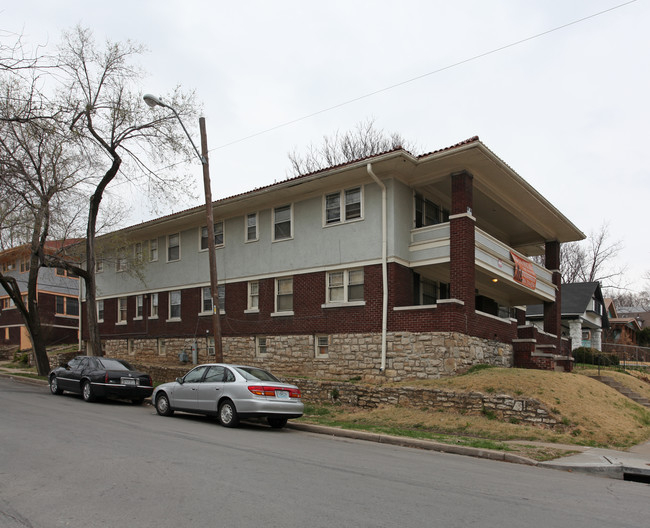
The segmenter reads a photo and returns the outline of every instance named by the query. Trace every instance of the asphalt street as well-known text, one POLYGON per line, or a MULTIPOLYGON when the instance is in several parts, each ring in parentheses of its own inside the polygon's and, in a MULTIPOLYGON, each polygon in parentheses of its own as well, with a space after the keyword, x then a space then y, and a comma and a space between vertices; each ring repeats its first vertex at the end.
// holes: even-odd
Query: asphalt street
POLYGON ((90 404, 73 395, 52 396, 46 388, 0 378, 0 528, 26 527, 166 526, 309 527, 355 526, 534 527, 646 527, 650 508, 650 486, 575 473, 315 434, 291 429, 277 430, 249 423, 238 429, 225 429, 208 418, 180 415, 169 418, 158 417, 152 407, 116 402, 90 404))

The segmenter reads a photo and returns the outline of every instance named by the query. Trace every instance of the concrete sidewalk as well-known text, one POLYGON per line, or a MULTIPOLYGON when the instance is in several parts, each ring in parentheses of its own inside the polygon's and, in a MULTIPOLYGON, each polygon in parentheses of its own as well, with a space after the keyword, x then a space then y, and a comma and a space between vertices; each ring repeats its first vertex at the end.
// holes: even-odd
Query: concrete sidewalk
MULTIPOLYGON (((609 478, 650 483, 650 441, 633 447, 625 451, 569 445, 545 444, 551 447, 563 448, 581 453, 545 462, 540 462, 518 455, 507 452, 448 444, 432 441, 357 431, 317 425, 289 422, 287 427, 293 429, 319 434, 421 449, 455 454, 568 471, 583 472, 609 478)), ((13 375, 5 369, 0 369, 0 377, 12 379, 17 382, 47 386, 47 381, 13 375)), ((519 444, 537 444, 534 442, 512 441, 519 444)))

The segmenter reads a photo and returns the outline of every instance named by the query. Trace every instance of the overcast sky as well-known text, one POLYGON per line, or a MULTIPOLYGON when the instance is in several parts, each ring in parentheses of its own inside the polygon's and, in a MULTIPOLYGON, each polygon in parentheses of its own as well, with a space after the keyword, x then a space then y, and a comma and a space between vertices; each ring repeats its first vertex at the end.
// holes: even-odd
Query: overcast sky
MULTIPOLYGON (((61 32, 78 24, 92 29, 98 42, 132 40, 148 47, 141 63, 149 74, 140 90, 163 95, 178 85, 196 92, 206 117, 214 200, 286 179, 290 170, 287 154, 321 142, 323 136, 353 128, 357 123, 374 117, 377 128, 401 134, 422 153, 443 148, 476 135, 587 235, 608 223, 611 243, 621 239, 624 247, 617 265, 627 265, 627 282, 636 290, 649 288, 642 276, 650 270, 648 242, 650 184, 648 174, 650 111, 650 3, 646 0, 396 0, 285 0, 83 1, 21 0, 0 7, 0 30, 21 33, 25 41, 55 45, 61 32)), ((152 213, 145 203, 134 202, 131 224, 152 218, 152 213)), ((201 203, 180 200, 160 212, 165 215, 201 203)), ((198 161, 186 168, 200 191, 201 168, 198 161)))

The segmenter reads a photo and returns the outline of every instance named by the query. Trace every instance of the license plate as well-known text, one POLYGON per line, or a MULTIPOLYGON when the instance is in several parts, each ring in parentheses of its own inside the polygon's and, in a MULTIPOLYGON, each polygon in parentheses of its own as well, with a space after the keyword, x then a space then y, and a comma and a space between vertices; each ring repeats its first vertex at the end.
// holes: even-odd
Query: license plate
POLYGON ((137 384, 137 380, 132 378, 122 378, 122 384, 128 386, 136 386, 137 384))
POLYGON ((289 391, 277 390, 276 391, 275 393, 277 398, 284 399, 288 399, 289 397, 289 391))

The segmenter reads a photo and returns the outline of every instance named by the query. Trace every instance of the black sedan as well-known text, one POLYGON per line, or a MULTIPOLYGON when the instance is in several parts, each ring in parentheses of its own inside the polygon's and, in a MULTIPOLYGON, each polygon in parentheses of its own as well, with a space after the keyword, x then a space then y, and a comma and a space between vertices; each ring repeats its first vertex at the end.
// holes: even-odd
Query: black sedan
POLYGON ((81 394, 84 400, 89 402, 98 399, 110 397, 130 400, 135 404, 141 404, 145 398, 151 395, 153 391, 153 385, 151 377, 147 374, 136 370, 127 362, 122 360, 104 357, 76 356, 64 366, 53 369, 48 375, 51 394, 61 394, 65 391, 81 394))

